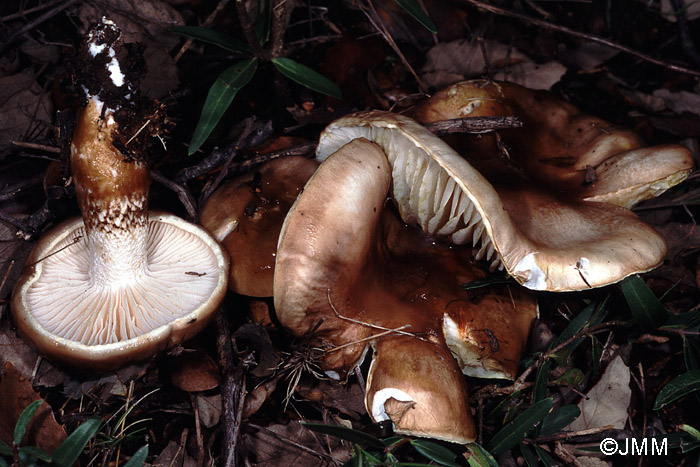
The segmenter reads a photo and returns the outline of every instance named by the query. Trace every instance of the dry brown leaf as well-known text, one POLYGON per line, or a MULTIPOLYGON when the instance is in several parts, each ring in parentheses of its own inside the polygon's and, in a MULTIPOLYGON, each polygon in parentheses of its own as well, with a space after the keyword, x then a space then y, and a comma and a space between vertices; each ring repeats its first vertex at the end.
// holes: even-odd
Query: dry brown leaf
POLYGON ((183 391, 192 392, 197 392, 209 390, 219 386, 219 370, 217 365, 211 357, 202 349, 195 349, 193 350, 186 350, 178 355, 169 357, 168 361, 170 369, 170 380, 172 384, 183 391))
POLYGON ((200 421, 206 428, 210 428, 219 423, 222 411, 222 404, 221 395, 217 394, 209 396, 198 394, 195 399, 197 406, 200 421))
POLYGON ((337 438, 315 433, 303 427, 299 421, 293 421, 285 425, 276 424, 242 437, 241 441, 245 450, 249 453, 249 459, 253 465, 276 467, 280 466, 291 467, 303 467, 329 464, 331 458, 341 463, 348 460, 352 454, 352 448, 348 443, 344 443, 337 438))
MULTIPOLYGON (((23 410, 32 402, 42 398, 33 390, 31 383, 9 362, 4 365, 3 373, 0 377, 0 398, 3 402, 0 406, 0 438, 8 444, 12 445, 15 424, 23 410)), ((35 413, 27 428, 26 434, 21 445, 38 447, 49 453, 53 453, 66 438, 66 433, 62 426, 58 424, 49 405, 44 402, 35 413)))
POLYGON ((154 467, 197 467, 197 461, 187 453, 186 448, 174 441, 170 441, 166 447, 151 464, 154 467))
POLYGON ((618 354, 610 363, 597 384, 586 394, 587 398, 583 399, 578 405, 582 414, 566 428, 573 431, 604 427, 609 425, 616 429, 623 429, 626 423, 631 398, 630 379, 630 371, 618 354))

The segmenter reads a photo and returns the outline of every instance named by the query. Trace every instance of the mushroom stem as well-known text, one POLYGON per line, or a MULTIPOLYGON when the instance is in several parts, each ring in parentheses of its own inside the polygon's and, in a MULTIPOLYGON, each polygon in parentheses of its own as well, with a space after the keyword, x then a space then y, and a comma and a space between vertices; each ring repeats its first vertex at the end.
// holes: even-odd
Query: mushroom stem
POLYGON ((98 98, 93 96, 79 118, 71 146, 71 168, 76 189, 76 195, 84 221, 90 257, 89 274, 93 285, 132 283, 146 265, 148 229, 148 190, 150 183, 150 172, 146 160, 128 159, 113 145, 113 135, 117 125, 112 110, 107 108, 98 98))

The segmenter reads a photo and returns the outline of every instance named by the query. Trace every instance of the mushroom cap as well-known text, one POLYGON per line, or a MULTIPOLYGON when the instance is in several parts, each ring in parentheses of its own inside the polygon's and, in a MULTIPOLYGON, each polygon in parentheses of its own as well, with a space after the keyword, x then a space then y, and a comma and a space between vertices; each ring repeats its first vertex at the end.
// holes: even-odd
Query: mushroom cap
POLYGON ((398 432, 461 442, 473 440, 474 430, 466 400, 466 388, 460 370, 466 374, 502 378, 513 378, 537 308, 535 297, 516 286, 510 293, 506 288, 473 294, 461 290, 461 284, 486 276, 471 260, 471 249, 429 239, 420 230, 401 221, 393 205, 385 203, 392 181, 391 168, 384 152, 375 144, 360 138, 351 141, 325 160, 307 184, 287 215, 279 239, 274 284, 275 309, 280 323, 299 337, 313 333, 312 342, 326 350, 322 364, 326 371, 344 372, 356 365, 365 355, 369 342, 375 350, 366 393, 367 410, 377 422, 390 417, 398 432))
MULTIPOLYGON (((632 131, 588 114, 548 92, 528 89, 513 83, 478 80, 456 83, 437 93, 412 109, 410 115, 422 124, 464 117, 516 116, 523 122, 522 127, 498 131, 501 145, 506 147, 512 168, 541 187, 545 187, 573 198, 610 203, 629 208, 646 199, 659 195, 685 178, 693 167, 692 155, 688 149, 678 144, 667 144, 648 148, 639 136, 632 131)), ((502 176, 504 161, 495 136, 491 134, 477 137, 470 135, 455 135, 445 140, 492 182, 502 176)))
POLYGON ((104 371, 148 358, 158 351, 178 344, 194 336, 209 323, 226 292, 228 256, 214 239, 201 228, 170 214, 150 212, 148 229, 147 265, 133 280, 99 286, 88 275, 88 250, 83 221, 78 218, 64 222, 42 237, 28 258, 25 268, 13 292, 12 303, 14 319, 19 332, 42 353, 52 360, 80 371, 104 371))
POLYGON ((240 294, 257 297, 268 297, 273 295, 273 275, 278 237, 285 216, 305 184, 319 165, 312 159, 296 156, 291 156, 273 160, 254 171, 231 180, 216 190, 204 205, 200 219, 200 224, 219 240, 231 255, 231 264, 229 282, 229 288, 240 294))
POLYGON ((629 275, 650 270, 659 265, 667 252, 662 237, 628 210, 607 204, 578 201, 567 196, 561 199, 518 178, 515 171, 506 172, 499 182, 499 191, 476 169, 442 140, 408 117, 380 111, 354 113, 335 121, 323 131, 317 150, 317 158, 322 161, 349 141, 358 138, 366 138, 379 144, 386 153, 392 172, 392 196, 404 221, 419 226, 429 236, 437 238, 446 237, 456 244, 470 243, 477 248, 476 258, 490 260, 492 268, 502 267, 520 283, 531 289, 557 291, 577 290, 607 285, 618 281, 629 275))

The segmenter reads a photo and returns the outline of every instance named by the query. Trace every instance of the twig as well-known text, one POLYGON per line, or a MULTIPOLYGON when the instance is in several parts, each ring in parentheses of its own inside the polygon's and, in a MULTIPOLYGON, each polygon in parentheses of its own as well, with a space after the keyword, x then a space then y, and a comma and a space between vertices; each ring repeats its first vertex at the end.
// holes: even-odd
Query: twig
POLYGON ((419 87, 424 94, 427 94, 427 87, 420 78, 401 51, 386 28, 381 22, 373 3, 372 0, 366 0, 371 11, 370 13, 361 3, 359 4, 361 9, 370 22, 378 32, 382 35, 385 40, 394 51, 407 69, 414 77, 419 87))
POLYGON ((616 49, 639 58, 650 63, 678 72, 688 74, 694 76, 700 76, 700 71, 694 70, 684 67, 668 63, 628 47, 594 35, 573 30, 567 27, 551 23, 547 21, 531 17, 527 15, 498 7, 479 0, 459 0, 463 3, 467 3, 484 10, 503 16, 514 18, 543 28, 552 30, 597 43, 616 49))
POLYGON ((38 5, 32 8, 22 9, 16 13, 10 14, 0 18, 0 23, 23 17, 29 14, 44 10, 56 4, 63 0, 53 0, 48 2, 38 5))
POLYGON ((196 202, 193 196, 186 186, 177 183, 167 178, 161 174, 155 171, 151 171, 151 175, 152 179, 166 187, 177 194, 180 201, 186 209, 190 221, 195 221, 197 218, 197 213, 196 202))
POLYGON ((45 21, 51 18, 74 3, 75 3, 79 0, 66 0, 66 1, 47 11, 43 14, 35 19, 27 23, 22 27, 10 35, 0 46, 0 54, 2 54, 8 46, 18 38, 45 21))
POLYGON ((300 450, 308 453, 316 457, 323 459, 336 465, 339 463, 331 456, 327 454, 316 451, 301 444, 295 442, 265 427, 255 424, 247 422, 246 425, 247 426, 254 429, 265 432, 283 442, 300 450))
POLYGON ((343 348, 363 342, 371 340, 398 332, 404 329, 411 327, 410 323, 393 329, 389 329, 383 332, 363 338, 353 341, 344 344, 327 350, 324 352, 329 353, 343 349, 343 348))
POLYGON ((537 443, 545 443, 553 441, 563 440, 567 440, 571 438, 584 436, 588 436, 597 434, 614 429, 613 425, 605 425, 607 426, 586 429, 577 431, 565 432, 560 432, 549 435, 542 436, 537 438, 537 443))
POLYGON ((23 179, 15 184, 7 187, 2 191, 0 193, 0 201, 3 201, 14 198, 16 196, 23 190, 42 184, 44 176, 43 174, 39 174, 23 179))
POLYGON ((250 46, 256 58, 262 61, 268 61, 272 58, 269 52, 263 48, 255 33, 253 24, 246 8, 244 0, 236 0, 236 7, 239 19, 239 22, 246 40, 250 46))
POLYGON ((57 154, 61 154, 61 148, 57 147, 40 144, 21 141, 11 141, 14 146, 30 149, 34 149, 38 150, 57 154))
POLYGON ((278 151, 262 154, 229 166, 229 173, 236 173, 281 157, 294 156, 307 156, 314 151, 314 150, 318 142, 313 142, 300 145, 278 151))
POLYGON ((231 337, 228 320, 225 312, 222 307, 218 312, 216 317, 217 339, 217 349, 219 364, 222 380, 221 386, 222 404, 222 411, 221 424, 223 433, 222 448, 222 467, 234 467, 241 465, 236 452, 245 398, 245 374, 240 363, 234 364, 234 356, 231 344, 231 337))
POLYGON ((684 0, 671 0, 671 2, 677 21, 681 46, 686 55, 696 66, 700 66, 700 54, 693 43, 689 28, 685 2, 684 0))
POLYGON ((288 0, 275 0, 272 4, 272 19, 270 52, 272 57, 279 57, 282 53, 284 42, 284 35, 287 29, 287 24, 289 16, 288 0))
POLYGON ((402 331, 405 327, 405 325, 395 329, 388 328, 381 326, 357 320, 341 315, 337 310, 333 304, 331 300, 330 293, 330 289, 327 289, 327 295, 329 304, 332 310, 339 319, 345 320, 356 324, 374 329, 378 329, 384 331, 390 332, 415 338, 425 342, 432 342, 428 340, 417 335, 413 333, 402 331))
POLYGON ((467 133, 480 134, 502 129, 515 128, 519 128, 523 126, 522 121, 517 117, 505 116, 503 117, 469 117, 438 121, 426 125, 426 128, 435 133, 440 134, 467 133))

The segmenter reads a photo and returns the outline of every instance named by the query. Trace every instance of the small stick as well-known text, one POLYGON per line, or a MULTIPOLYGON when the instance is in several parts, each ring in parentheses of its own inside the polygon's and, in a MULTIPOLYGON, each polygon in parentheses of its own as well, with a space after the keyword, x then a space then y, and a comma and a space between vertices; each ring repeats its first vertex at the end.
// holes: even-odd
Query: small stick
POLYGON ((522 122, 518 117, 510 116, 505 116, 501 117, 469 117, 438 121, 426 125, 426 128, 435 133, 440 134, 468 133, 479 134, 495 131, 500 129, 519 128, 523 126, 522 122))
POLYGON ((188 213, 189 220, 197 220, 197 215, 196 202, 193 196, 187 188, 187 187, 179 184, 167 178, 161 174, 155 171, 151 171, 151 176, 154 180, 170 189, 178 195, 178 197, 188 213))
POLYGON ((693 70, 685 67, 674 65, 628 47, 597 36, 573 30, 567 27, 558 25, 517 12, 501 8, 479 0, 461 0, 462 3, 467 3, 484 10, 503 16, 509 17, 529 23, 542 28, 552 30, 600 44, 616 49, 639 58, 650 63, 678 72, 688 74, 694 76, 700 76, 700 71, 693 70))
POLYGON ((62 149, 54 146, 52 146, 21 141, 11 141, 14 146, 30 149, 33 149, 51 153, 60 154, 62 149))

